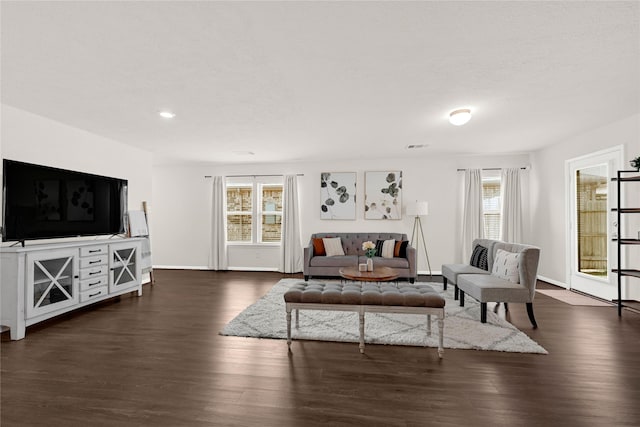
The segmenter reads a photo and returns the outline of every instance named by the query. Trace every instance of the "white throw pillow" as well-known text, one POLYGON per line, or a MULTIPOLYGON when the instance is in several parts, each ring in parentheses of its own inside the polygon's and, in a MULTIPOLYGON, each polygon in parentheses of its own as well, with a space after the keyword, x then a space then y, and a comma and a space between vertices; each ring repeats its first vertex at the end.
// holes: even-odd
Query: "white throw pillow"
POLYGON ((341 242, 340 236, 335 238, 323 238, 323 241, 326 253, 326 256, 341 256, 345 255, 341 242))
POLYGON ((394 256, 395 245, 395 241, 396 240, 393 239, 389 240, 385 240, 383 243, 381 255, 384 258, 393 258, 394 256))
POLYGON ((520 253, 514 253, 499 249, 498 249, 493 263, 492 274, 496 276, 514 283, 520 283, 519 270, 518 266, 519 264, 520 253))

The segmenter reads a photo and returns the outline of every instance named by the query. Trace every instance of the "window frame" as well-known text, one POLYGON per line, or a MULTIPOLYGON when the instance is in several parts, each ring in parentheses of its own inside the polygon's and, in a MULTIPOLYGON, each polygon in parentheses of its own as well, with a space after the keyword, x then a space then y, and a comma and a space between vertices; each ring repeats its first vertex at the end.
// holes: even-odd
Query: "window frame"
POLYGON ((501 240, 502 232, 502 192, 501 171, 483 171, 482 180, 482 190, 483 212, 483 223, 485 238, 490 239, 501 240), (497 183, 498 190, 497 195, 498 203, 495 209, 488 210, 485 208, 486 202, 490 198, 486 196, 485 189, 485 185, 493 184, 497 183), (491 216, 498 218, 497 236, 488 236, 486 232, 491 227, 488 227, 488 217, 491 216))
MULTIPOLYGON (((273 215, 282 217, 282 210, 268 211, 263 209, 264 198, 263 193, 264 187, 279 187, 282 192, 284 192, 284 187, 281 176, 272 176, 268 177, 255 177, 227 178, 226 188, 240 187, 251 188, 251 211, 229 211, 227 206, 227 211, 225 217, 225 225, 228 229, 229 224, 227 219, 229 215, 237 215, 248 214, 251 218, 251 241, 233 240, 229 240, 229 236, 227 230, 226 244, 234 246, 280 246, 280 241, 275 242, 263 241, 263 218, 267 215, 273 215)), ((280 235, 282 232, 282 222, 280 219, 280 235)), ((225 198, 228 192, 225 191, 225 198)))

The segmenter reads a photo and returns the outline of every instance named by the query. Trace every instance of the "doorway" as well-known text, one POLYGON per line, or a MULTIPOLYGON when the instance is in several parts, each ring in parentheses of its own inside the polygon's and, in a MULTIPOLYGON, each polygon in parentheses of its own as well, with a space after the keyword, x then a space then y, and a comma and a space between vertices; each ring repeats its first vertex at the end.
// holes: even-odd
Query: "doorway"
POLYGON ((616 204, 615 184, 611 179, 622 164, 623 154, 623 146, 618 146, 611 149, 601 151, 566 161, 567 207, 568 252, 567 279, 568 288, 608 300, 616 298, 616 282, 610 267, 615 264, 615 244, 613 240, 617 234, 616 214, 611 210, 616 204))

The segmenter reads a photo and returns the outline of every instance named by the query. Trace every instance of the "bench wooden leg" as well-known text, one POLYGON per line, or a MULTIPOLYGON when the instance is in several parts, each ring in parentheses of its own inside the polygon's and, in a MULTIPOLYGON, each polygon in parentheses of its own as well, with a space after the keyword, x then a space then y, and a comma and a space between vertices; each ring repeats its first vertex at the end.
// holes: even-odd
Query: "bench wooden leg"
POLYGON ((487 313, 487 304, 486 302, 482 302, 480 303, 481 307, 481 323, 486 323, 487 313))
POLYGON ((459 289, 456 283, 454 286, 454 300, 458 300, 459 296, 459 289))
POLYGON ((438 317, 439 340, 439 344, 438 351, 439 358, 443 358, 444 350, 443 342, 444 330, 444 321, 443 317, 438 317))
POLYGON ((447 282, 448 282, 446 277, 443 276, 443 289, 446 290, 447 290, 447 282))
POLYGON ((286 308, 287 328, 287 341, 288 349, 290 352, 291 342, 291 308, 287 306, 286 308))
POLYGON ((359 343, 360 353, 364 353, 364 340, 365 320, 364 316, 365 318, 364 312, 359 312, 359 323, 360 341, 359 343))
POLYGON ((532 324, 534 329, 538 328, 537 327, 537 323, 535 319, 533 311, 533 307, 532 303, 526 303, 527 311, 529 318, 532 324))
POLYGON ((464 307, 464 299, 465 295, 464 291, 460 290, 459 291, 459 299, 460 297, 459 303, 460 307, 464 307))

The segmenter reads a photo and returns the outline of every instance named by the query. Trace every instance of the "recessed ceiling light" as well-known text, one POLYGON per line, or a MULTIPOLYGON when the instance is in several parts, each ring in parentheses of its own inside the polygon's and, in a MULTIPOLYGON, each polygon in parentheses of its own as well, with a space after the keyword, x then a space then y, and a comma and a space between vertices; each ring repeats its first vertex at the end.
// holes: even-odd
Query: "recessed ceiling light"
POLYGON ((455 110, 450 113, 449 118, 450 123, 454 125, 459 126, 466 124, 471 118, 471 112, 469 108, 459 109, 455 110))
POLYGON ((176 116, 175 113, 174 113, 170 111, 160 111, 158 114, 163 118, 167 119, 171 119, 175 117, 176 116))

